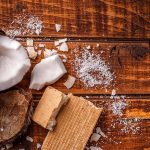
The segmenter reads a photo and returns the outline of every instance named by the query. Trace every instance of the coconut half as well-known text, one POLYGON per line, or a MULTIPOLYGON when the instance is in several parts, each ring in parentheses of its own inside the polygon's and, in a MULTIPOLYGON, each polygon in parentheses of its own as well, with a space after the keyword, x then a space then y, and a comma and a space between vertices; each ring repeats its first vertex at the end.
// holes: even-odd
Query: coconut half
POLYGON ((22 80, 24 75, 26 74, 29 69, 31 65, 30 60, 26 51, 20 43, 15 40, 11 39, 8 37, 4 36, 0 36, 0 91, 1 91, 5 90, 17 84, 22 80))

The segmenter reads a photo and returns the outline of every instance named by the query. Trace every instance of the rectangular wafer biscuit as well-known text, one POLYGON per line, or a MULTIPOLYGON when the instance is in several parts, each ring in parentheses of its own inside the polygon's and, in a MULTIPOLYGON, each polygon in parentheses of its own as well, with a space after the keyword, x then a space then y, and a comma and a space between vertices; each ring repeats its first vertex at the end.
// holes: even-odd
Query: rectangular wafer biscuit
POLYGON ((69 101, 64 107, 63 109, 58 116, 57 121, 58 123, 56 127, 53 132, 49 132, 43 144, 42 149, 43 150, 83 150, 89 138, 92 133, 98 119, 102 111, 102 108, 98 108, 95 106, 90 102, 81 97, 77 97, 72 95, 69 95, 70 100, 69 101))

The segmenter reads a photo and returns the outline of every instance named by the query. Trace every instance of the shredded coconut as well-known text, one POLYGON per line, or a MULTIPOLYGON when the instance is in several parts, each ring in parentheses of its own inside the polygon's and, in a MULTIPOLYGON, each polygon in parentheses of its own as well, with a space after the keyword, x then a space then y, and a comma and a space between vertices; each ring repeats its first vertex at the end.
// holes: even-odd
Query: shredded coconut
POLYGON ((90 143, 91 142, 95 141, 96 143, 100 138, 102 136, 96 133, 93 133, 90 139, 90 143))
POLYGON ((101 135, 103 137, 107 138, 107 134, 106 136, 103 131, 102 131, 100 127, 97 127, 96 129, 96 133, 101 135))
POLYGON ((30 136, 26 136, 26 140, 30 142, 33 142, 33 140, 30 136))
POLYGON ((61 25, 59 24, 55 24, 56 31, 59 32, 61 29, 61 25))
POLYGON ((16 18, 5 28, 3 28, 3 29, 8 36, 13 37, 23 35, 31 35, 35 34, 39 35, 42 31, 43 26, 43 22, 36 16, 26 14, 22 14, 18 16, 16 16, 16 18))
POLYGON ((90 150, 103 150, 99 147, 98 147, 90 146, 90 150))
POLYGON ((41 144, 39 143, 37 143, 37 149, 41 148, 41 144))
POLYGON ((104 61, 99 54, 95 54, 91 52, 85 47, 84 48, 80 50, 81 49, 76 49, 74 50, 75 54, 75 60, 74 62, 75 66, 76 76, 84 83, 85 87, 93 87, 99 85, 100 85, 104 88, 106 88, 112 85, 112 82, 114 78, 114 74, 112 73, 111 73, 109 64, 104 61))
POLYGON ((114 115, 117 115, 122 116, 123 114, 123 110, 126 108, 127 104, 128 103, 121 101, 123 100, 118 100, 120 101, 114 101, 111 106, 111 109, 114 115))
POLYGON ((9 149, 13 147, 13 144, 9 143, 11 144, 6 144, 6 149, 9 149))

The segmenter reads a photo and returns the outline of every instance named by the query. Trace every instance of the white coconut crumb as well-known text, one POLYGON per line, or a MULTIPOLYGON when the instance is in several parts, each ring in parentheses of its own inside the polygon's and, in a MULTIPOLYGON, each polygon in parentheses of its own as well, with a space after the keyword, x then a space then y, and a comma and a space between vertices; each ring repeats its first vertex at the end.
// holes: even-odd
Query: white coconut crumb
POLYGON ((91 46, 89 44, 86 48, 89 50, 90 48, 91 50, 91 46))
POLYGON ((13 144, 9 143, 11 144, 7 144, 5 145, 7 150, 8 149, 9 149, 13 147, 13 144))
POLYGON ((37 143, 37 149, 41 148, 41 144, 39 143, 37 143))
POLYGON ((74 84, 76 80, 76 78, 70 75, 69 74, 67 81, 63 84, 68 88, 66 89, 70 89, 74 84))
POLYGON ((67 61, 66 59, 62 59, 62 60, 65 64, 67 61))
POLYGON ((112 94, 110 95, 115 96, 116 94, 116 90, 114 88, 112 91, 112 94))
POLYGON ((26 136, 26 140, 32 143, 33 141, 33 140, 30 136, 26 136))
POLYGON ((82 49, 76 49, 74 50, 75 54, 74 67, 75 67, 76 75, 83 83, 87 88, 96 86, 101 85, 101 87, 106 89, 108 87, 112 86, 112 82, 114 79, 114 75, 115 74, 111 73, 109 64, 104 61, 99 54, 95 54, 91 52, 86 48, 85 47, 82 49))
POLYGON ((102 150, 100 147, 90 146, 90 150, 102 150))
POLYGON ((94 142, 92 141, 97 142, 100 138, 102 136, 96 133, 93 133, 90 139, 90 142, 94 142))
POLYGON ((26 43, 27 41, 27 46, 32 47, 33 47, 33 39, 27 39, 26 43))
POLYGON ((101 45, 98 43, 97 42, 96 47, 99 47, 101 45))
POLYGON ((114 101, 111 105, 111 109, 114 115, 117 115, 122 116, 123 114, 123 112, 127 105, 127 103, 121 100, 117 101, 114 101))
POLYGON ((89 96, 86 96, 86 98, 89 98, 89 96))
POLYGON ((40 56, 42 54, 42 50, 38 50, 37 54, 40 56))
POLYGON ((67 38, 63 38, 65 39, 60 39, 58 40, 59 44, 63 43, 67 41, 67 38))
POLYGON ((2 146, 1 150, 5 150, 4 146, 3 148, 2 146))
POLYGON ((5 130, 2 128, 0 128, 0 132, 3 132, 5 130))
POLYGON ((61 25, 59 24, 55 24, 56 31, 59 32, 61 29, 61 25))
POLYGON ((100 127, 97 127, 96 129, 96 133, 101 135, 102 137, 107 138, 108 136, 102 131, 100 127))
POLYGON ((137 134, 140 130, 142 128, 139 126, 139 122, 142 121, 138 118, 128 119, 129 118, 124 118, 119 120, 119 124, 123 125, 123 128, 121 130, 122 132, 127 133, 137 134))
POLYGON ((61 51, 66 52, 68 52, 68 46, 66 42, 65 42, 61 44, 58 49, 61 51))
POLYGON ((45 44, 40 43, 39 46, 40 48, 44 48, 45 46, 45 44))
POLYGON ((54 45, 57 46, 59 45, 59 41, 54 41, 54 45))
POLYGON ((51 56, 57 54, 57 51, 53 50, 50 50, 45 48, 44 53, 44 58, 50 57, 51 56))
POLYGON ((37 57, 37 53, 34 48, 35 47, 27 47, 28 55, 29 53, 29 58, 34 59, 37 57))

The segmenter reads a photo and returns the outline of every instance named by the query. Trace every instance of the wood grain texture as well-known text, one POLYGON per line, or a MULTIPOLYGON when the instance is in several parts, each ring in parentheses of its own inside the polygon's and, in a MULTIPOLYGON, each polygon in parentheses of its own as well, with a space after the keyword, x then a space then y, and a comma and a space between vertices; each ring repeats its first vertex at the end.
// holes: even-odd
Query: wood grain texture
MULTIPOLYGON (((149 94, 150 92, 150 66, 149 68, 150 62, 150 54, 149 43, 118 43, 116 42, 112 43, 90 42, 68 42, 69 50, 69 52, 65 53, 64 53, 68 58, 66 63, 65 63, 68 73, 57 82, 54 84, 52 86, 63 92, 67 93, 82 94, 111 94, 112 90, 112 89, 116 88, 117 94, 149 94), (107 91, 108 89, 107 93, 104 87, 100 85, 96 87, 86 87, 81 80, 77 77, 74 65, 75 54, 79 53, 78 52, 82 52, 83 50, 82 48, 87 45, 91 45, 92 49, 90 51, 96 54, 101 54, 101 58, 107 63, 109 62, 111 70, 112 73, 113 71, 116 77, 113 82, 114 82, 113 86, 108 86, 107 91), (75 76, 77 79, 74 86, 69 90, 63 85, 67 78, 68 74, 75 76), (79 51, 75 52, 74 49, 79 47, 79 51), (96 47, 97 43, 99 44, 99 47, 96 47), (103 52, 102 54, 100 53, 103 52)), ((21 88, 22 86, 27 88, 29 87, 30 77, 30 71, 28 74, 20 84, 21 88)), ((48 49, 52 49, 55 48, 54 43, 52 42, 43 42, 41 43, 45 44, 48 49)), ((39 62, 43 56, 43 54, 36 59, 32 61, 33 66, 39 62)), ((40 91, 37 91, 33 90, 32 92, 35 94, 42 94, 44 89, 40 91)), ((34 45, 38 47, 38 46, 40 42, 34 42, 34 45)), ((22 44, 26 45, 26 43, 22 44)))
MULTIPOLYGON (((65 37, 63 36, 72 37, 86 37, 117 38, 121 37, 122 38, 150 38, 150 0, 125 0, 121 1, 115 0, 85 0, 87 1, 81 0, 76 1, 64 0, 65 1, 59 0, 26 0, 20 1, 16 0, 10 1, 12 0, 0 0, 0 28, 8 28, 10 24, 13 20, 17 16, 24 13, 33 15, 37 16, 42 20, 44 24, 44 28, 42 34, 39 36, 54 37, 65 37), (62 28, 61 32, 57 33, 55 29, 55 23, 61 24, 62 28)), ((31 36, 27 34, 26 36, 31 36)))
MULTIPOLYGON (((145 119, 141 120, 137 123, 135 123, 136 127, 140 127, 140 128, 137 133, 133 134, 132 132, 126 133, 122 130, 125 126, 118 123, 113 127, 114 122, 117 122, 117 116, 113 114, 111 109, 109 109, 111 105, 114 101, 111 100, 106 98, 100 98, 100 96, 91 96, 87 99, 89 100, 99 107, 104 107, 104 110, 96 126, 96 127, 100 127, 104 133, 109 137, 107 138, 101 137, 97 143, 93 142, 92 143, 88 142, 88 146, 92 145, 96 145, 101 147, 104 150, 109 150, 111 147, 111 150, 142 150, 146 148, 150 147, 150 142, 149 144, 150 138, 150 127, 149 120, 145 120, 145 119)), ((16 150, 20 148, 24 148, 28 150, 36 150, 36 146, 38 142, 39 143, 42 144, 48 132, 47 130, 32 122, 31 126, 29 128, 28 132, 20 139, 14 143, 14 147, 10 150, 16 150), (30 136, 34 139, 34 143, 27 142, 25 138, 28 134, 30 136)), ((126 118, 125 114, 126 110, 130 110, 136 108, 140 110, 149 111, 150 111, 150 100, 146 99, 140 100, 142 99, 134 99, 130 98, 132 99, 127 99, 128 106, 126 108, 123 112, 123 116, 120 118, 126 118)), ((36 107, 38 101, 39 100, 35 101, 35 105, 36 107)), ((94 131, 95 133, 95 128, 94 131)))

